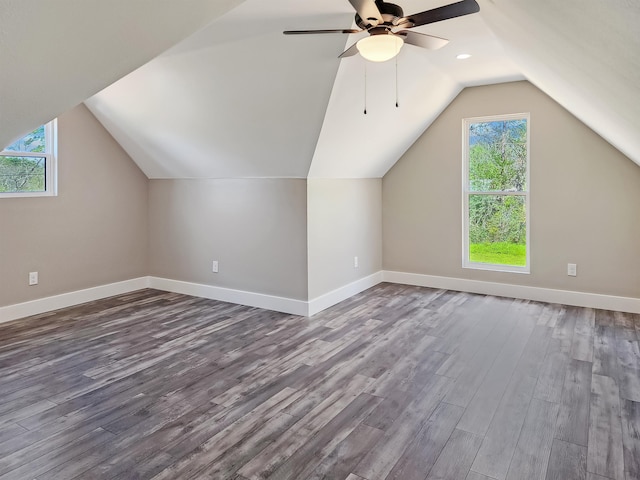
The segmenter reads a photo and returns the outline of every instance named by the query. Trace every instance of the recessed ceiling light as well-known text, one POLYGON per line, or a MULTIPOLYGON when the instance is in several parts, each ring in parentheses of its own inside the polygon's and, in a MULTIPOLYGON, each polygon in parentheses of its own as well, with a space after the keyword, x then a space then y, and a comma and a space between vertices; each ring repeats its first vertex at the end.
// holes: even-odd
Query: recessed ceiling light
POLYGON ((457 59, 462 60, 467 59, 471 57, 471 55, 466 53, 461 53, 463 54, 458 54, 456 57, 457 59))

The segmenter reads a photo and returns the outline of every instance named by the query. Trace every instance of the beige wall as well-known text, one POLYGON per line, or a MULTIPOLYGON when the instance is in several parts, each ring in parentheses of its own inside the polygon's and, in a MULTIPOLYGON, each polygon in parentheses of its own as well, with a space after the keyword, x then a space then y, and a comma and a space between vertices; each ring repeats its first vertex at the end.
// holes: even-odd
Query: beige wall
POLYGON ((465 89, 387 174, 383 180, 383 266, 388 270, 633 297, 640 297, 640 168, 539 90, 527 82, 512 83, 465 89), (462 269, 462 204, 461 191, 462 119, 468 117, 521 112, 531 112, 531 275, 462 269), (566 276, 567 263, 578 264, 578 277, 566 276))
POLYGON ((381 232, 381 179, 308 179, 308 254, 309 276, 309 298, 313 299, 323 294, 379 271, 382 265, 381 232), (358 256, 359 268, 354 268, 354 256, 358 256))
POLYGON ((306 181, 298 179, 230 179, 226 180, 151 180, 149 194, 150 216, 150 273, 154 276, 303 300, 307 300, 306 219, 306 181), (212 273, 212 260, 219 260, 219 274, 212 273))
POLYGON ((58 118, 58 149, 59 177, 57 197, 24 198, 0 198, 0 307, 67 292, 143 276, 147 274, 147 179, 128 156, 84 106, 78 106, 58 118), (28 286, 29 271, 39 271, 39 285, 28 286))

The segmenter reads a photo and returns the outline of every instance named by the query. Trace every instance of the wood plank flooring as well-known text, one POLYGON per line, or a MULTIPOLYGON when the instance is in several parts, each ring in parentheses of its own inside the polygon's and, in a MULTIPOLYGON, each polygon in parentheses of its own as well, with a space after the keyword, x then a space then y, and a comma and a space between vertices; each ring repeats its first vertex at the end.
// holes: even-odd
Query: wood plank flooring
POLYGON ((165 292, 144 290, 0 325, 0 480, 99 479, 169 479, 504 480, 639 480, 640 472, 640 316, 621 313, 382 283, 309 319, 165 292))

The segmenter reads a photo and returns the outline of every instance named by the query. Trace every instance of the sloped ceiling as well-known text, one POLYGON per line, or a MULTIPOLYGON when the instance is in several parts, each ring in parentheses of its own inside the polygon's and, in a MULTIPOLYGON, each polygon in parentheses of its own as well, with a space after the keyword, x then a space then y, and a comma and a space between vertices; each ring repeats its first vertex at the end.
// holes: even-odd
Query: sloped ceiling
MULTIPOLYGON (((86 22, 68 39, 69 53, 62 49, 56 54, 66 67, 54 69, 63 76, 48 93, 63 93, 55 103, 47 102, 43 80, 30 78, 43 71, 37 60, 24 67, 19 60, 34 49, 19 48, 15 40, 1 59, 3 66, 16 62, 32 88, 11 103, 10 115, 21 108, 30 113, 16 123, 4 121, 4 107, 18 83, 16 75, 0 94, 2 119, 14 136, 47 120, 147 60, 131 56, 128 50, 142 50, 141 58, 150 54, 156 40, 166 47, 170 36, 162 36, 149 26, 150 36, 133 34, 144 15, 131 15, 132 5, 162 5, 172 20, 165 25, 184 24, 181 34, 194 27, 195 17, 208 26, 85 101, 92 111, 150 178, 283 177, 381 177, 464 87, 527 78, 640 165, 640 3, 635 0, 537 0, 479 0, 481 13, 421 27, 419 31, 451 39, 448 45, 435 52, 406 45, 398 57, 397 86, 399 109, 396 105, 396 63, 366 64, 366 116, 363 112, 365 101, 365 62, 358 56, 339 60, 337 56, 360 37, 352 35, 283 36, 284 29, 350 28, 354 12, 346 0, 247 0, 209 23, 216 13, 205 14, 181 7, 184 2, 67 0, 84 12, 86 22), (82 44, 93 37, 95 30, 113 48, 92 57, 82 44), (454 57, 462 51, 474 55, 460 62, 454 57), (126 33, 111 34, 120 24, 126 33)), ((445 0, 398 0, 407 14, 451 3, 445 0)), ((20 4, 49 4, 43 0, 0 0, 3 9, 20 4)), ((220 6, 219 13, 239 2, 191 1, 196 5, 220 6)), ((42 19, 43 39, 51 28, 42 19)), ((2 30, 2 43, 13 37, 2 30)), ((2 68, 0 80, 11 74, 2 68)))
MULTIPOLYGON (((364 116, 364 60, 358 56, 338 60, 338 55, 362 36, 333 35, 283 36, 283 29, 351 28, 355 11, 346 0, 273 0, 269 2, 249 0, 197 34, 88 100, 87 105, 150 178, 235 177, 381 177, 464 86, 523 78, 479 15, 468 16, 417 29, 422 32, 450 39, 451 43, 437 52, 406 45, 398 59, 399 108, 395 107, 395 63, 367 64, 367 112, 364 116), (454 59, 457 53, 472 50, 475 56, 463 63, 454 59)), ((403 7, 407 14, 447 4, 447 0, 404 0, 403 7)))
POLYGON ((336 59, 346 39, 341 35, 285 37, 282 30, 300 25, 319 29, 327 25, 350 26, 353 10, 346 0, 301 1, 297 0, 249 0, 177 46, 88 100, 86 104, 150 178, 306 177, 340 60, 336 59))
POLYGON ((568 110, 635 162, 640 163, 640 3, 636 0, 539 0, 534 2, 527 0, 484 0, 481 5, 483 17, 505 47, 506 52, 526 78, 568 110))
POLYGON ((158 55, 239 3, 243 0, 107 0, 0 0, 0 149, 37 126, 49 121, 158 55))

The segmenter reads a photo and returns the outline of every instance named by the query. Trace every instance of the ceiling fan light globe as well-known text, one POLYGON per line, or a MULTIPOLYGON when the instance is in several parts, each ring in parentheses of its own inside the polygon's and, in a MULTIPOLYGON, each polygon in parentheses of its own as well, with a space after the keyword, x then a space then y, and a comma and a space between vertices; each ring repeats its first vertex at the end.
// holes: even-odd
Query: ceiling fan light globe
POLYGON ((387 61, 393 58, 397 55, 404 44, 403 39, 398 36, 391 34, 381 34, 377 35, 372 35, 362 39, 357 42, 357 48, 360 54, 367 60, 374 62, 382 62, 387 61))

